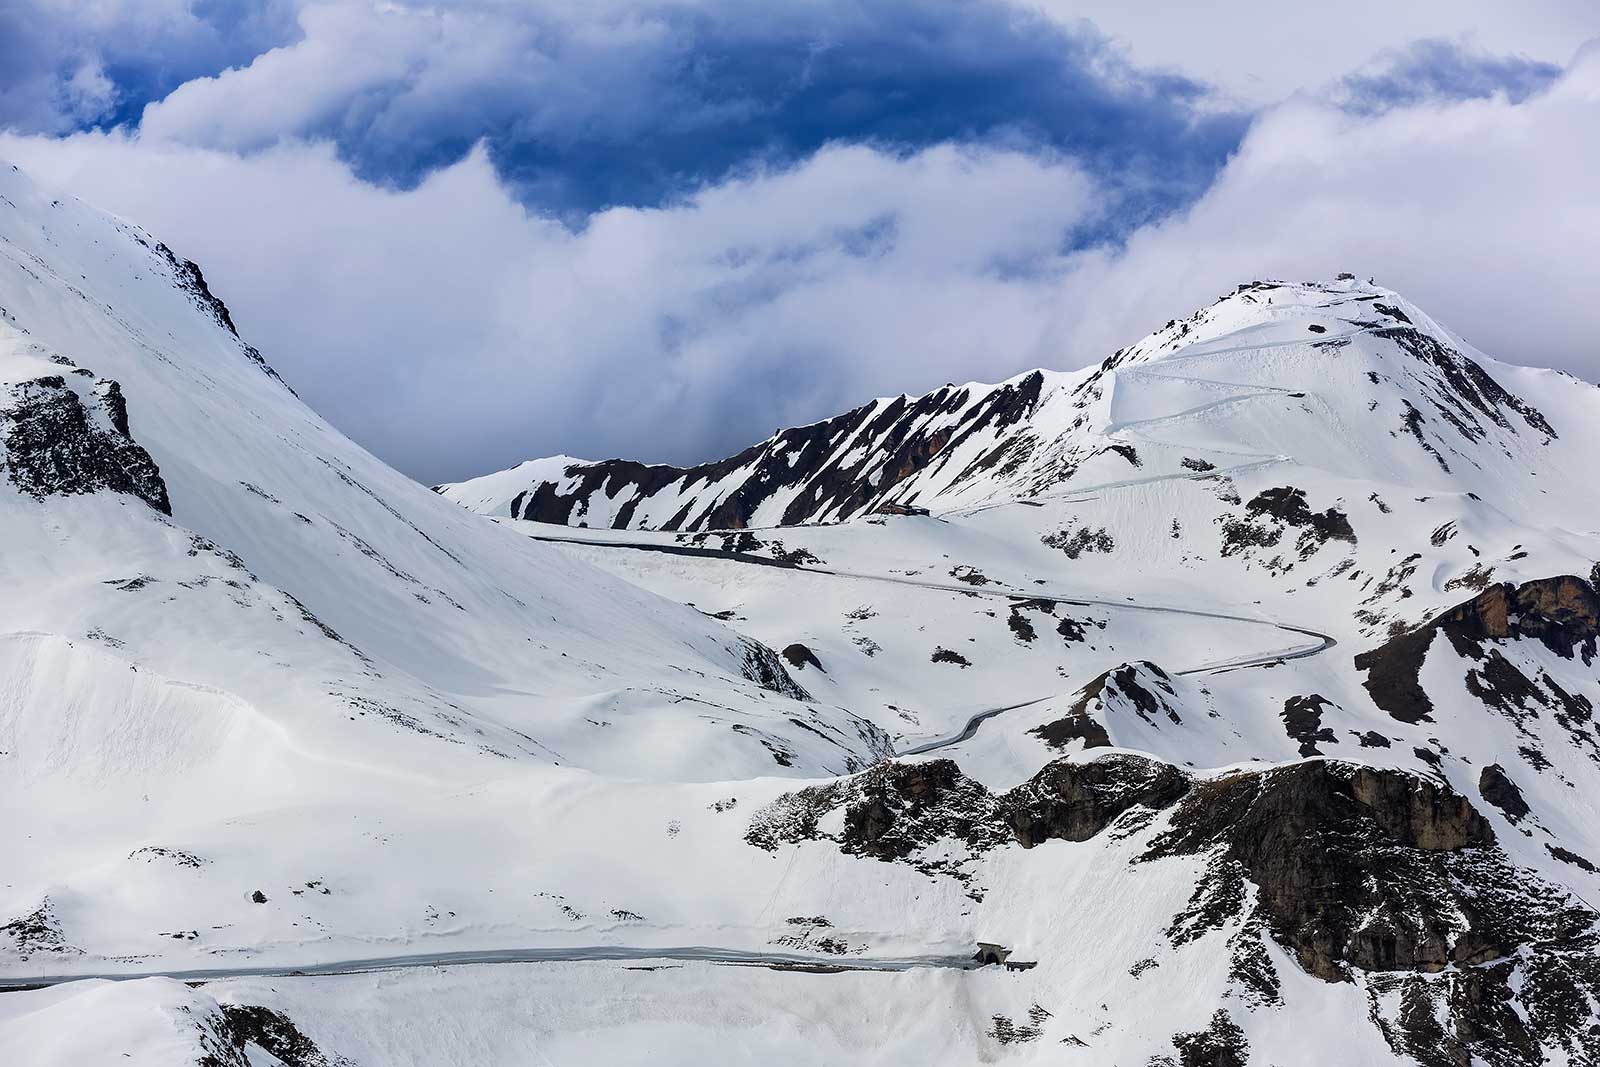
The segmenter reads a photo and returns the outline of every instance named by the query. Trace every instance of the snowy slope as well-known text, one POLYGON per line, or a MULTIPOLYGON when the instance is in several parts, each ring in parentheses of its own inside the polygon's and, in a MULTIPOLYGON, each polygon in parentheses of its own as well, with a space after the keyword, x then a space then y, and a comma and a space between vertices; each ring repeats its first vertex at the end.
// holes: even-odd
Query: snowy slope
POLYGON ((795 431, 697 474, 554 458, 432 493, 383 466, 306 409, 243 341, 195 268, 131 225, 44 193, 0 169, 0 762, 7 874, 0 882, 0 983, 46 987, 0 994, 0 1062, 228 1065, 822 1062, 1595 1064, 1600 1029, 1600 754, 1593 561, 1600 556, 1600 502, 1586 470, 1600 403, 1583 382, 1491 362, 1393 293, 1360 283, 1253 284, 1091 369, 886 401, 795 431), (1012 946, 1028 971, 968 968, 979 940, 1012 946), (884 500, 916 502, 932 516, 873 513, 884 500))
POLYGON ((481 513, 588 527, 678 530, 737 529, 845 520, 889 503, 917 505, 938 512, 1097 487, 1267 467, 1292 459, 1344 478, 1478 494, 1507 510, 1562 507, 1561 516, 1593 514, 1597 492, 1586 478, 1574 499, 1546 500, 1541 483, 1580 473, 1592 431, 1567 419, 1573 437, 1559 436, 1549 419, 1576 406, 1593 413, 1593 389, 1564 375, 1502 365, 1476 352, 1390 290, 1350 279, 1321 284, 1252 283, 1081 373, 1035 371, 994 386, 948 386, 922 397, 882 399, 824 422, 785 431, 733 458, 687 470, 614 461, 537 460, 485 477, 438 487, 439 492, 481 513))

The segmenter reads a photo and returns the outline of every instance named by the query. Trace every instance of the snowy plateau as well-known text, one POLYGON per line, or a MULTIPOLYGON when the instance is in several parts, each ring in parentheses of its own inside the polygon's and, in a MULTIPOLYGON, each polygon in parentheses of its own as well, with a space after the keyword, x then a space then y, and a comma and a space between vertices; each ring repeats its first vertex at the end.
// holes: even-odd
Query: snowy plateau
POLYGON ((0 987, 0 1064, 244 1067, 637 1063, 1205 1065, 1404 1064, 1443 1067, 1600 1064, 1600 665, 1599 388, 1570 376, 1490 359, 1397 293, 1349 275, 1316 282, 1253 281, 1090 367, 882 399, 693 469, 556 457, 432 490, 383 465, 310 410, 243 337, 197 267, 141 228, 49 191, 0 166, 0 987))

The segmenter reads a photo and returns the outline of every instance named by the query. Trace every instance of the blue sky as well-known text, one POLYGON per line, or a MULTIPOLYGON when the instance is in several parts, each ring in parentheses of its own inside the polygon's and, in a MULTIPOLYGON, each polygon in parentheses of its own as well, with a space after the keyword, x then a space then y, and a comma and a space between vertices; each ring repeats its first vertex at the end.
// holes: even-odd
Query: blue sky
MULTIPOLYGON (((368 446, 425 481, 460 477, 545 452, 698 461, 874 394, 1092 361, 1244 276, 1297 266, 1315 274, 1342 253, 1424 302, 1446 285, 1397 248, 1454 227, 1435 214, 1353 246, 1348 232, 1384 208, 1383 176, 1405 174, 1406 196, 1424 197, 1414 134, 1469 121, 1505 137, 1537 115, 1558 172, 1585 164, 1559 145, 1584 118, 1575 55, 1600 24, 1590 5, 1553 3, 1505 13, 1492 4, 1419 2, 1398 18, 1363 0, 1301 16, 1252 0, 1190 5, 802 0, 782 6, 708 0, 374 3, 363 0, 20 0, 0 14, 0 152, 92 201, 137 219, 202 262, 249 332, 316 407, 368 446), (1373 205, 1339 185, 1347 224, 1269 242, 1261 215, 1293 216, 1306 162, 1369 166, 1373 205), (1196 247, 1194 232, 1231 212, 1216 233, 1246 248, 1196 247)), ((1496 167, 1469 178, 1459 169, 1472 144, 1463 137, 1431 157, 1432 177, 1481 222, 1487 201, 1527 225, 1519 183, 1547 182, 1496 167)), ((1576 180, 1554 191, 1528 263, 1507 262, 1495 238, 1494 286, 1546 273, 1585 232, 1557 233, 1563 207, 1589 218, 1576 180)), ((1577 319, 1508 358, 1586 368, 1577 319)))

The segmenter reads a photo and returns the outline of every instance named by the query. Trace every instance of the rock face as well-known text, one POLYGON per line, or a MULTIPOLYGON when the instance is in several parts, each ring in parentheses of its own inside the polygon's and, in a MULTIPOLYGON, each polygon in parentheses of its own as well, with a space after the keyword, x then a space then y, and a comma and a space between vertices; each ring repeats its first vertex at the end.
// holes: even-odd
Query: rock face
MULTIPOLYGON (((1319 759, 1197 780, 1163 761, 1115 752, 1088 762, 1054 761, 1026 783, 996 796, 965 776, 952 760, 882 765, 856 778, 787 794, 754 816, 746 840, 767 850, 804 840, 834 839, 842 851, 960 879, 981 899, 960 857, 1014 844, 1028 849, 1051 840, 1086 841, 1108 831, 1120 836, 1151 833, 1131 872, 1172 857, 1204 857, 1207 865, 1184 912, 1175 916, 1167 936, 1179 946, 1214 930, 1235 930, 1228 942, 1242 996, 1275 1001, 1280 983, 1259 937, 1270 936, 1309 973, 1327 982, 1364 982, 1372 997, 1372 1020, 1395 1052, 1441 1067, 1479 1062, 1536 1067, 1550 1050, 1564 1050, 1572 1063, 1591 1064, 1599 1036, 1589 1004, 1600 995, 1600 915, 1506 858, 1487 819, 1449 785, 1410 773, 1319 759), (842 831, 830 836, 819 829, 823 816, 842 807, 842 831)), ((1224 1019, 1205 1031, 1173 1038, 1185 1064, 1245 1063, 1248 1051, 1231 1021, 1224 1019)))
POLYGON ((1159 665, 1146 661, 1125 663, 1105 671, 1082 688, 1065 716, 1028 731, 1053 748, 1061 749, 1074 740, 1083 740, 1084 748, 1107 747, 1113 743, 1106 729, 1120 719, 1135 718, 1158 729, 1164 724, 1183 725, 1172 679, 1159 665))
POLYGON ((1537 640, 1565 659, 1580 653, 1586 666, 1593 661, 1600 629, 1600 601, 1589 582, 1576 576, 1566 575, 1531 581, 1518 586, 1506 583, 1491 586, 1470 601, 1453 609, 1436 622, 1458 643, 1529 638, 1537 640))
POLYGON ((813 651, 803 643, 795 642, 785 647, 782 651, 783 656, 794 669, 803 669, 809 666, 826 673, 820 662, 813 651))
POLYGON ((1246 504, 1246 514, 1252 517, 1268 517, 1284 525, 1301 529, 1296 547, 1302 559, 1308 558, 1323 544, 1333 539, 1355 545, 1357 539, 1347 515, 1332 506, 1319 513, 1311 511, 1304 490, 1290 486, 1264 490, 1246 504))
POLYGON ((635 515, 640 506, 657 497, 681 501, 670 514, 646 525, 674 531, 745 529, 763 504, 780 496, 788 499, 780 514, 771 516, 767 524, 788 525, 825 519, 836 521, 871 512, 892 501, 904 514, 913 512, 915 495, 901 500, 895 489, 921 471, 949 463, 969 445, 981 445, 981 455, 952 476, 975 474, 999 464, 1009 449, 999 443, 1004 432, 1031 414, 1039 400, 1045 376, 1038 372, 994 387, 945 387, 915 398, 905 396, 874 402, 814 424, 781 430, 771 438, 727 459, 685 468, 615 459, 601 462, 572 461, 559 468, 560 480, 541 480, 517 495, 510 508, 511 518, 577 525, 600 494, 617 505, 603 524, 619 529, 640 526, 635 515))
POLYGON ((1484 768, 1480 774, 1478 786, 1483 799, 1502 811, 1511 822, 1515 823, 1529 815, 1531 810, 1518 787, 1507 775, 1503 767, 1496 763, 1484 768))
POLYGON ((1421 667, 1437 633, 1443 632, 1461 657, 1485 662, 1486 667, 1468 687, 1487 702, 1506 695, 1499 691, 1532 684, 1486 644, 1532 638, 1565 660, 1579 655, 1586 666, 1593 662, 1600 633, 1600 602, 1592 585, 1580 577, 1565 575, 1531 581, 1518 586, 1508 582, 1490 586, 1478 595, 1409 632, 1355 657, 1355 666, 1368 674, 1363 684, 1377 705, 1399 721, 1413 723, 1430 719, 1434 704, 1420 682, 1421 667))
POLYGON ((1327 761, 1310 761, 1198 783, 1173 813, 1170 828, 1151 843, 1143 859, 1205 854, 1219 849, 1225 858, 1212 864, 1214 880, 1240 873, 1257 886, 1259 903, 1274 934, 1308 971, 1327 980, 1343 980, 1351 965, 1367 970, 1440 969, 1450 962, 1474 961, 1485 946, 1456 927, 1450 881, 1439 854, 1492 847, 1495 838, 1488 823, 1464 798, 1441 785, 1413 775, 1327 761))
POLYGON ((1085 764, 1055 760, 1027 782, 1002 796, 1001 810, 1019 844, 1028 849, 1049 840, 1084 841, 1100 833, 1129 810, 1139 805, 1153 813, 1177 802, 1190 788, 1189 778, 1170 764, 1130 754, 1108 754, 1085 764))
POLYGON ((16 488, 41 500, 49 495, 88 493, 106 490, 135 496, 164 514, 172 514, 167 489, 155 461, 130 435, 127 408, 118 383, 104 378, 94 383, 87 400, 62 376, 50 375, 11 385, 7 403, 0 410, 0 440, 4 441, 6 471, 16 488))
POLYGON ((1022 785, 996 796, 964 774, 953 760, 937 759, 919 763, 886 762, 850 780, 789 793, 754 817, 746 840, 764 849, 823 836, 817 829, 823 815, 842 807, 844 829, 837 839, 843 851, 885 860, 903 860, 942 841, 957 839, 976 852, 1014 842, 1028 849, 1049 840, 1083 841, 1095 836, 1131 809, 1142 808, 1151 814, 1174 803, 1190 787, 1187 775, 1167 763, 1134 754, 1111 753, 1088 762, 1055 760, 1022 785))
POLYGON ((1145 861, 1172 855, 1209 855, 1209 870, 1173 930, 1219 928, 1243 899, 1239 879, 1255 884, 1255 908, 1273 937, 1309 972, 1327 981, 1363 980, 1370 991, 1373 1020, 1393 1049, 1431 1067, 1479 1062, 1536 1066, 1559 1048, 1576 1063, 1592 1063, 1598 1037, 1590 1006, 1600 989, 1600 914, 1507 860, 1484 817, 1447 786, 1407 773, 1316 760, 1197 783, 1146 851, 1145 861))
POLYGON ((746 639, 742 645, 744 676, 765 689, 803 701, 811 701, 811 695, 790 675, 778 653, 763 644, 746 639))

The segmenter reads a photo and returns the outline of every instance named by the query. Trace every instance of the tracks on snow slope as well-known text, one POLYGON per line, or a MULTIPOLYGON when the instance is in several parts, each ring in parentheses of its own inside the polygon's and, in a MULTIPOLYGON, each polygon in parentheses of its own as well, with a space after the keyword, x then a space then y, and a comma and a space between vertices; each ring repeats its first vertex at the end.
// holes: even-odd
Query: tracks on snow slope
MULTIPOLYGON (((874 575, 795 563, 752 554, 649 542, 625 542, 532 533, 527 536, 540 541, 631 550, 728 561, 824 575, 890 583, 1009 600, 1025 599, 1073 606, 1147 612, 1212 619, 1262 626, 1315 639, 1314 644, 1303 644, 1173 671, 1179 675, 1209 674, 1275 664, 1316 655, 1338 644, 1331 635, 1266 619, 1203 610, 1141 604, 1097 598, 1067 597, 1034 592, 1018 593, 985 590, 970 585, 917 580, 912 578, 874 575)), ((925 754, 969 740, 984 722, 1006 712, 1032 706, 1064 694, 1049 694, 1035 699, 976 712, 968 718, 960 731, 904 750, 896 755, 925 754)))

